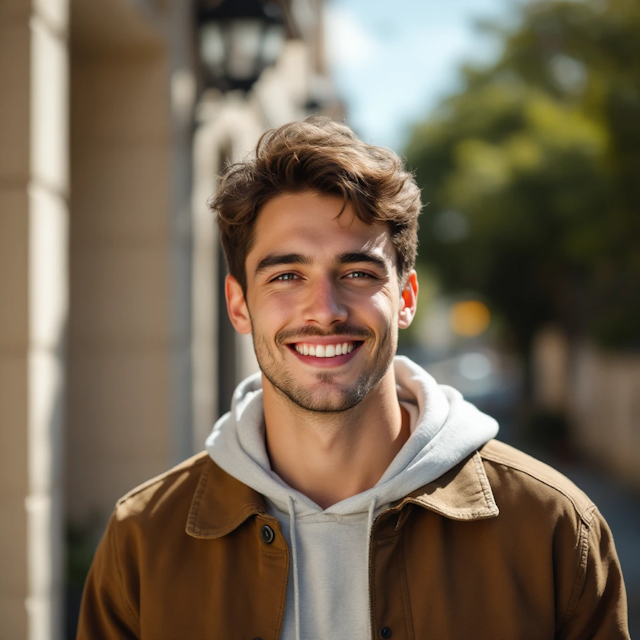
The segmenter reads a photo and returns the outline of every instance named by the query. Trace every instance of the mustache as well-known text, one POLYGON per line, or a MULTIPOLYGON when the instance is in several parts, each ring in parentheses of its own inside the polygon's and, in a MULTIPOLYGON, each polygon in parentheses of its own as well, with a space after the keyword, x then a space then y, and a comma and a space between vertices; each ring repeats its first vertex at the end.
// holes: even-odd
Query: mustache
POLYGON ((318 337, 327 337, 339 335, 347 335, 355 337, 370 338, 374 335, 370 329, 350 323, 346 322, 334 326, 328 331, 324 331, 315 326, 307 326, 294 329, 288 329, 278 332, 275 337, 276 344, 284 344, 285 342, 300 341, 301 338, 318 337))

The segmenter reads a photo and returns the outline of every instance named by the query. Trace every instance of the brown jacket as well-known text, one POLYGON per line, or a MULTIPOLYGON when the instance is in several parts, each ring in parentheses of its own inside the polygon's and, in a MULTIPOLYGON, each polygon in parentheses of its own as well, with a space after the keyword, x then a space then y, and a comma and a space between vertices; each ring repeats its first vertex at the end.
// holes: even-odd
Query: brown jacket
MULTIPOLYGON (((370 598, 374 638, 449 640, 587 639, 610 640, 629 638, 624 585, 610 530, 594 505, 571 482, 547 466, 498 441, 492 441, 442 477, 406 497, 378 517, 373 527, 370 563, 370 598)), ((149 640, 277 640, 281 632, 289 571, 289 551, 276 519, 267 514, 262 496, 221 470, 206 454, 200 454, 129 493, 117 503, 86 583, 78 634, 80 640, 143 638, 149 640)))

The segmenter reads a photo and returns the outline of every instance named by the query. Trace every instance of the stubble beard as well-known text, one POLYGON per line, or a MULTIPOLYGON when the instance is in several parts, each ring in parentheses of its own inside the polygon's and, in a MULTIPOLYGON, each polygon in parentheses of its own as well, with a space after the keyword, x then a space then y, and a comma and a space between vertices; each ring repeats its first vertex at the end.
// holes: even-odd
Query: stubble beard
MULTIPOLYGON (((252 323, 252 334, 254 350, 261 371, 273 387, 299 408, 316 413, 333 413, 346 411, 356 406, 379 384, 392 364, 397 342, 391 329, 383 337, 371 364, 363 370, 355 382, 349 385, 339 385, 335 381, 339 376, 338 372, 318 371, 315 375, 316 379, 315 390, 307 388, 296 382, 292 372, 286 369, 284 359, 277 357, 279 347, 272 347, 267 338, 255 331, 255 327, 252 323), (325 392, 317 387, 330 387, 325 392)), ((371 332, 343 324, 334 329, 334 335, 354 335, 369 339, 373 336, 371 332)), ((298 331, 297 337, 327 336, 333 334, 304 332, 304 336, 298 331)), ((284 334, 277 334, 275 345, 282 345, 284 341, 284 334)), ((364 350, 367 339, 360 348, 364 350)))

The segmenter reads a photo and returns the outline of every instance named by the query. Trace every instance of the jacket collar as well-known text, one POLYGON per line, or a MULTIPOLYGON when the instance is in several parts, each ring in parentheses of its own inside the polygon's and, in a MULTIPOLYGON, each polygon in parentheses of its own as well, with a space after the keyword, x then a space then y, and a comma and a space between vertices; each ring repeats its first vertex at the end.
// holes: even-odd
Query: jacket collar
MULTIPOLYGON (((188 534, 197 538, 219 538, 233 531, 252 515, 267 513, 263 496, 224 471, 208 458, 193 498, 186 528, 188 534)), ((393 508, 398 511, 408 504, 415 504, 453 520, 479 520, 497 516, 499 512, 480 455, 477 451, 439 478, 407 496, 393 508)))
POLYGON ((193 497, 185 531, 190 535, 197 538, 216 538, 224 536, 234 530, 252 515, 257 514, 264 514, 266 510, 263 496, 221 469, 208 456, 206 464, 193 497))
POLYGON ((450 519, 467 521, 485 519, 497 516, 499 512, 482 460, 480 453, 476 452, 436 480, 412 493, 399 503, 400 509, 407 504, 415 504, 435 512, 450 519))

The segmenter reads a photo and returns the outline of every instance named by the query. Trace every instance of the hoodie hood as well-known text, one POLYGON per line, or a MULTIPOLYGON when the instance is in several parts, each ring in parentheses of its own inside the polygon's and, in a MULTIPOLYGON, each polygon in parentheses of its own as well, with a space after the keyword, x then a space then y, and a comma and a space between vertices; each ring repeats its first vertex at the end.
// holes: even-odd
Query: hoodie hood
POLYGON ((261 374, 256 374, 243 381, 234 392, 231 411, 218 420, 206 442, 207 451, 214 462, 226 472, 266 497, 282 511, 289 511, 293 500, 297 516, 320 514, 345 515, 370 512, 372 504, 381 507, 401 498, 441 476, 496 435, 499 429, 496 421, 465 400, 459 392, 449 386, 437 384, 433 377, 406 357, 398 356, 393 360, 399 401, 407 410, 411 418, 411 435, 375 486, 366 491, 336 503, 325 510, 304 495, 288 486, 271 470, 265 444, 265 430, 262 399, 261 374))

